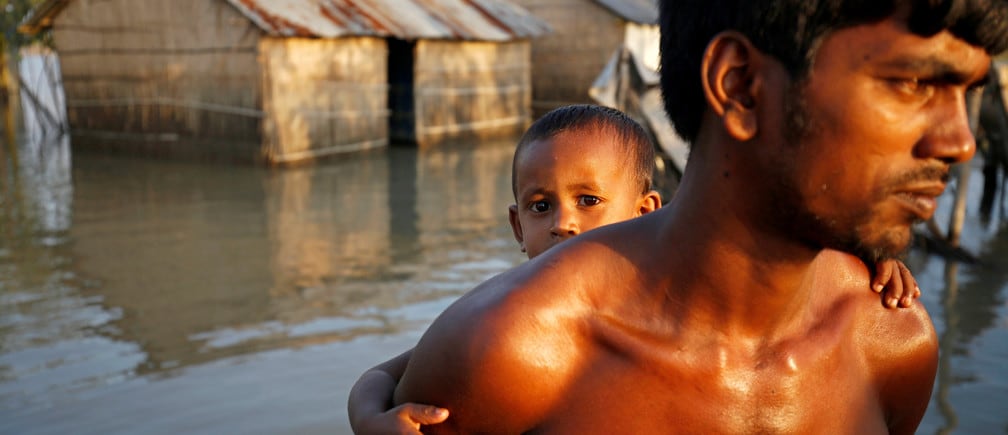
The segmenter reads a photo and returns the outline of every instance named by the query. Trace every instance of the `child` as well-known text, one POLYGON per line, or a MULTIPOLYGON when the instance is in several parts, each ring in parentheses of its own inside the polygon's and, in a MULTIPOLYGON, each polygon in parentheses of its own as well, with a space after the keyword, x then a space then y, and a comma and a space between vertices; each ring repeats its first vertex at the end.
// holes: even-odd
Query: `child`
MULTIPOLYGON (((512 183, 515 203, 509 207, 509 222, 522 251, 527 253, 530 260, 564 240, 600 226, 633 218, 655 210, 661 206, 660 196, 651 187, 654 164, 654 147, 645 130, 628 116, 614 109, 591 105, 574 105, 555 109, 536 121, 519 140, 513 160, 512 183)), ((409 403, 390 409, 394 390, 406 368, 412 349, 365 372, 350 391, 348 411, 352 428, 358 434, 419 433, 420 426, 443 422, 448 416, 448 410, 428 405, 409 403)), ((884 302, 888 307, 906 306, 920 293, 906 266, 897 261, 884 261, 876 267, 872 288, 876 292, 886 291, 884 302)))

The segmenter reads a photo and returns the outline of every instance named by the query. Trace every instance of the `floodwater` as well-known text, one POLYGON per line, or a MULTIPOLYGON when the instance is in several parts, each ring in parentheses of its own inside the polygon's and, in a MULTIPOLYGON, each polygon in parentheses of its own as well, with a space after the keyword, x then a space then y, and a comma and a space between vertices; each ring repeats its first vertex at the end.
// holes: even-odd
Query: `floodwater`
POLYGON ((0 433, 148 433, 349 433, 345 409, 346 395, 355 378, 368 367, 411 346, 432 318, 467 289, 523 260, 506 221, 506 207, 512 202, 509 181, 513 142, 426 153, 401 148, 311 167, 280 170, 74 155, 71 162, 65 145, 20 151, 16 170, 8 158, 0 179, 0 433))
MULTIPOLYGON (((0 181, 0 434, 349 433, 344 404, 351 384, 366 368, 409 347, 438 312, 473 285, 523 260, 506 224, 512 144, 500 143, 423 153, 399 148, 310 167, 276 170, 69 154, 65 140, 38 147, 22 147, 16 157, 7 151, 0 181)), ((932 402, 919 433, 1006 433, 1008 393, 1008 226, 999 206, 988 224, 975 217, 975 194, 964 233, 964 246, 982 254, 987 264, 948 271, 945 260, 913 250, 908 261, 924 291, 923 297, 942 340, 941 370, 932 402)), ((978 192, 981 179, 977 171, 970 185, 978 192)), ((950 210, 950 195, 945 195, 941 210, 950 210)))
MULTIPOLYGON (((0 434, 224 433, 263 434, 348 434, 345 402, 350 386, 365 369, 411 346, 438 313, 473 285, 524 260, 507 226, 506 207, 512 201, 509 183, 512 141, 424 152, 397 148, 308 167, 282 170, 70 154, 67 138, 29 140, 16 149, 0 148, 0 434)), ((981 254, 983 266, 954 265, 918 250, 908 257, 941 340, 941 368, 931 403, 918 433, 1008 434, 1008 303, 1008 226, 1002 197, 988 221, 977 214, 982 177, 974 170, 963 243, 967 250, 981 254)), ((942 198, 938 221, 947 223, 952 192, 942 198)))

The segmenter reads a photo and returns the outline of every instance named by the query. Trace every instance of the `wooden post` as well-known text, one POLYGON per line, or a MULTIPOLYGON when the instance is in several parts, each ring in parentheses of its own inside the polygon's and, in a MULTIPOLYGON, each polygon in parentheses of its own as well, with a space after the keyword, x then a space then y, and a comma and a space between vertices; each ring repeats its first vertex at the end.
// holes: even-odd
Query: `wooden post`
POLYGON ((619 57, 616 70, 617 86, 615 98, 616 109, 623 111, 628 111, 627 102, 629 90, 629 83, 630 55, 629 50, 624 46, 619 47, 619 57))
MULTIPOLYGON (((955 169, 955 173, 957 180, 957 190, 947 236, 947 240, 950 245, 954 247, 958 247, 960 242, 960 237, 965 218, 966 206, 966 200, 968 193, 968 184, 971 171, 969 162, 964 162, 956 165, 955 169)), ((979 117, 982 101, 983 88, 979 88, 969 93, 967 97, 967 108, 969 120, 969 125, 973 133, 977 131, 979 124, 979 117)))
POLYGON ((941 414, 945 420, 945 426, 939 429, 936 433, 943 434, 950 434, 958 427, 959 417, 949 397, 951 387, 955 384, 952 366, 952 356, 960 335, 960 317, 955 308, 958 294, 957 270, 959 265, 954 261, 948 261, 945 267, 945 281, 946 287, 942 302, 943 313, 945 328, 940 337, 939 369, 936 378, 936 392, 935 401, 941 414))
POLYGON ((954 247, 959 247, 961 233, 965 218, 966 204, 966 198, 968 191, 968 183, 971 169, 968 162, 963 162, 955 166, 955 176, 957 180, 957 190, 947 236, 947 240, 950 245, 954 247))
POLYGON ((12 104, 9 67, 6 38, 0 33, 0 109, 3 113, 3 126, 5 137, 5 141, 8 148, 14 165, 17 166, 17 147, 15 133, 15 126, 13 109, 12 104))

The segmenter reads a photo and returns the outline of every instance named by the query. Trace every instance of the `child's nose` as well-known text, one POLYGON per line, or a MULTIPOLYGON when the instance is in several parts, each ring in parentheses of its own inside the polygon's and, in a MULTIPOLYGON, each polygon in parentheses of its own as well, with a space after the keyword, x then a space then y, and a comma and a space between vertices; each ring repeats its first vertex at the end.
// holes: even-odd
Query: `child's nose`
POLYGON ((561 209, 555 213, 551 233, 552 236, 564 239, 575 236, 580 233, 579 226, 577 222, 576 215, 573 211, 561 209))

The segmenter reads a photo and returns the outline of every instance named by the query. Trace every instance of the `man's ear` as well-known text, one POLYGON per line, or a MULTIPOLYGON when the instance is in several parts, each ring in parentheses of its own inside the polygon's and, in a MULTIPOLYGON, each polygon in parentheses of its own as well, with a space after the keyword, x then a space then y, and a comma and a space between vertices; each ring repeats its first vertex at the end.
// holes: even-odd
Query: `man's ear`
POLYGON ((715 114, 720 118, 727 133, 733 138, 739 141, 745 141, 754 137, 758 131, 757 114, 756 114, 759 80, 757 63, 762 55, 743 34, 732 31, 727 31, 715 35, 706 48, 701 67, 703 89, 708 103, 715 114))
POLYGON ((517 205, 515 204, 511 204, 508 209, 509 222, 513 232, 515 239, 519 244, 522 252, 526 252, 526 248, 523 239, 523 230, 519 219, 517 205))
POLYGON ((661 197, 659 193, 654 190, 650 190, 642 196, 638 203, 639 203, 637 217, 654 211, 662 206, 661 197))

